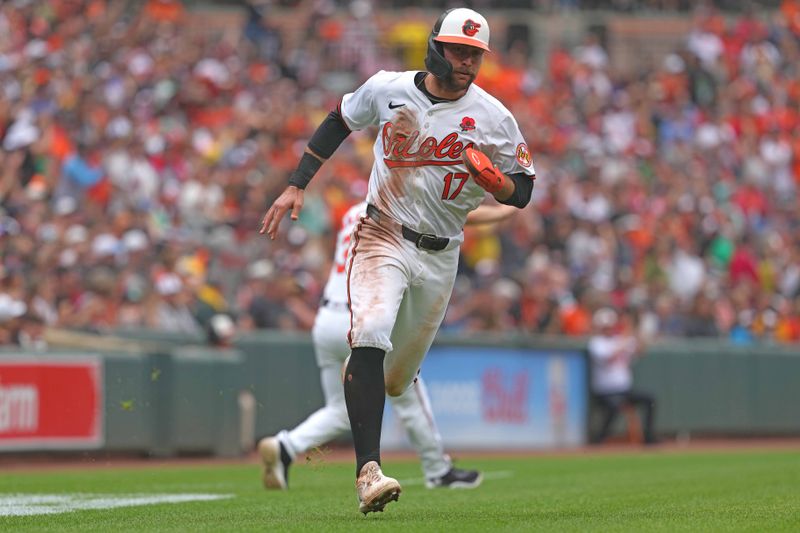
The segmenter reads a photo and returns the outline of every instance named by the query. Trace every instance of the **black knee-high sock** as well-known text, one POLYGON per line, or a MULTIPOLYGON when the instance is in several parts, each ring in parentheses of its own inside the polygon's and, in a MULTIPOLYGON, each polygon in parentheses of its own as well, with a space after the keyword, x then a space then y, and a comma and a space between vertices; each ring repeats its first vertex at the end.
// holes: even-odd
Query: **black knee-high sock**
POLYGON ((344 384, 345 399, 352 432, 356 457, 356 476, 358 476, 364 464, 370 461, 380 462, 380 446, 381 430, 385 399, 385 385, 383 367, 385 352, 377 348, 367 347, 353 348, 345 373, 344 384))

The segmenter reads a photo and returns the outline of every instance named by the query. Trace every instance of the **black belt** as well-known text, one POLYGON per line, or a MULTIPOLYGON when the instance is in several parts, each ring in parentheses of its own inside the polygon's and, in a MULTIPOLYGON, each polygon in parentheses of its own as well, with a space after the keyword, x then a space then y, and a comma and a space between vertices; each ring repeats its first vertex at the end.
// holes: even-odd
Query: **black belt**
MULTIPOLYGON (((447 247, 450 239, 445 237, 439 237, 433 234, 424 233, 420 233, 404 225, 401 225, 401 233, 404 238, 414 243, 418 248, 433 251, 440 251, 447 247)), ((367 205, 367 216, 380 223, 381 219, 383 215, 379 209, 371 204, 367 205)))
POLYGON ((350 307, 348 303, 344 302, 338 302, 332 301, 324 297, 321 301, 321 306, 330 308, 331 309, 345 311, 349 311, 350 307))

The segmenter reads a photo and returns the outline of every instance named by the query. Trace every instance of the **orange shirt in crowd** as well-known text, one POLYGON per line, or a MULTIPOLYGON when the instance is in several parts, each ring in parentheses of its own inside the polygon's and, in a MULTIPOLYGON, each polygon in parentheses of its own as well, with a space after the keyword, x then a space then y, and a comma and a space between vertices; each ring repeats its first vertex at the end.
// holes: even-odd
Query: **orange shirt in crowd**
POLYGON ((795 35, 800 36, 800 0, 784 0, 781 5, 780 10, 784 18, 787 22, 789 28, 795 35))
POLYGON ((775 334, 776 340, 783 342, 795 342, 800 341, 800 316, 795 315, 794 315, 780 317, 776 326, 775 334))
POLYGON ((555 85, 564 84, 569 84, 570 80, 570 76, 573 66, 573 60, 569 50, 563 47, 555 47, 551 52, 549 60, 549 66, 550 78, 555 85))
POLYGON ((52 128, 52 134, 50 147, 50 153, 59 163, 65 159, 70 154, 74 151, 74 147, 66 130, 59 125, 54 125, 52 128))
POLYGON ((588 310, 582 306, 577 305, 567 306, 560 311, 560 315, 563 333, 570 336, 581 336, 588 335, 591 331, 591 316, 588 310))
POLYGON ((160 22, 176 22, 184 15, 184 8, 180 1, 176 0, 149 0, 144 9, 145 15, 160 22))

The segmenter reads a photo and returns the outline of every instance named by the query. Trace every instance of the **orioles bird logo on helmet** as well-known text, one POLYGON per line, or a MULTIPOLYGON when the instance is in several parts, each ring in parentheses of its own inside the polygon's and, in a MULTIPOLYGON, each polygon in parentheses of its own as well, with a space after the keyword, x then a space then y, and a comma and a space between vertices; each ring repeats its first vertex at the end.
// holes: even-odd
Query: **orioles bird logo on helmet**
POLYGON ((477 23, 470 19, 467 19, 464 23, 462 27, 462 32, 466 35, 471 37, 477 34, 482 24, 477 23))

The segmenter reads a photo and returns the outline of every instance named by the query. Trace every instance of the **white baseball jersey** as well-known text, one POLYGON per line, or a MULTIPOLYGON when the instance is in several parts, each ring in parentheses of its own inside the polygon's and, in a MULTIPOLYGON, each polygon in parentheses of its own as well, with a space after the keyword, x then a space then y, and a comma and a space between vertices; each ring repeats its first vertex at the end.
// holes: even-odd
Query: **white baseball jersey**
POLYGON ((486 192, 470 178, 462 159, 462 151, 471 146, 484 152, 503 173, 535 174, 532 159, 514 117, 500 102, 475 84, 471 85, 464 96, 454 101, 432 103, 415 83, 416 71, 398 72, 379 71, 354 92, 343 96, 340 112, 350 130, 359 130, 369 126, 379 126, 380 130, 374 145, 375 162, 369 181, 368 202, 375 205, 395 220, 419 232, 459 239, 468 213, 480 204, 486 192))
POLYGON ((331 267, 328 280, 323 291, 323 299, 338 305, 345 305, 347 301, 347 261, 352 242, 353 231, 359 221, 366 214, 367 202, 361 202, 350 208, 342 218, 341 227, 337 233, 334 260, 331 267))
POLYGON ((384 380, 387 393, 393 396, 401 395, 410 384, 429 349, 445 313, 457 272, 460 245, 467 214, 481 203, 486 193, 470 176, 462 159, 462 152, 470 145, 484 152, 504 174, 523 173, 534 176, 532 160, 515 120, 508 110, 494 98, 473 83, 458 100, 433 103, 421 89, 424 80, 421 73, 411 71, 399 73, 380 71, 354 92, 343 96, 339 112, 349 128, 356 130, 369 126, 379 126, 374 149, 375 161, 371 173, 367 200, 395 223, 363 217, 355 227, 347 270, 351 323, 348 339, 352 348, 373 347, 384 351, 384 380), (396 223, 417 231, 451 239, 441 251, 431 251, 421 248, 403 236, 396 223))

